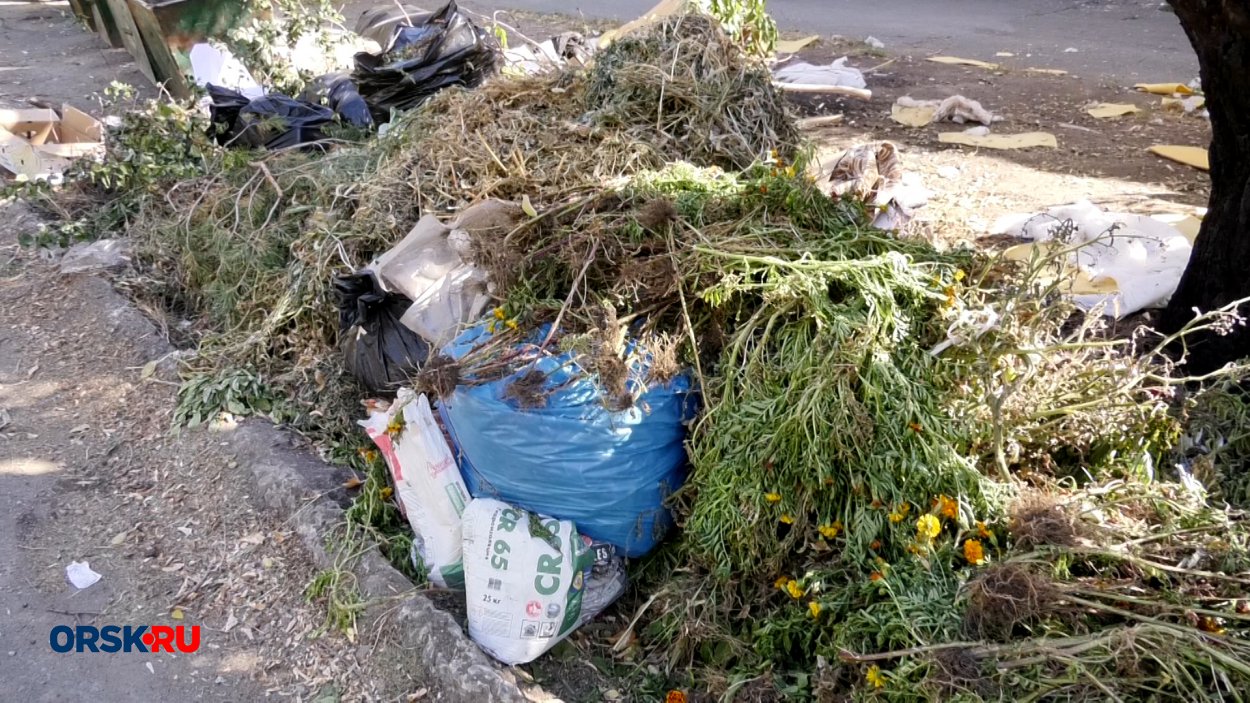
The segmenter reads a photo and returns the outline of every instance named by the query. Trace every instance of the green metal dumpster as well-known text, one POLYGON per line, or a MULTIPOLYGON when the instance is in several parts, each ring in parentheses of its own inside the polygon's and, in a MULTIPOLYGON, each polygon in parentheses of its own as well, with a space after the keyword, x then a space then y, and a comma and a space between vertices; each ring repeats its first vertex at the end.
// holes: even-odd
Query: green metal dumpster
POLYGON ((142 41, 155 82, 163 84, 170 93, 178 97, 187 97, 191 92, 182 72, 188 68, 186 54, 193 45, 210 38, 220 38, 252 16, 252 6, 242 0, 127 0, 130 15, 142 41))

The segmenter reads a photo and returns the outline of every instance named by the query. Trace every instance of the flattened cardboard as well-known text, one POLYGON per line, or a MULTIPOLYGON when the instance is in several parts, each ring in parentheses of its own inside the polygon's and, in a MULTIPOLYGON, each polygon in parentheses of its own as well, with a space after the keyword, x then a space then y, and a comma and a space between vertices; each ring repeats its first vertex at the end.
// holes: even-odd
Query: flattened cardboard
POLYGON ((20 177, 32 180, 49 177, 62 173, 76 159, 100 155, 103 151, 103 127, 98 120, 71 106, 65 105, 59 118, 54 110, 43 109, 0 110, 0 167, 20 177))

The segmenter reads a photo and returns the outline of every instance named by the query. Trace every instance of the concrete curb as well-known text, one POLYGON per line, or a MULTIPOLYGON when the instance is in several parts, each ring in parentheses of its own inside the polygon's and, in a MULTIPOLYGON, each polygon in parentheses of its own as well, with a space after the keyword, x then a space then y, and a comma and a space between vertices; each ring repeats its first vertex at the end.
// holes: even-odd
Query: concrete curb
MULTIPOLYGON (((429 684, 441 694, 440 700, 468 703, 487 701, 509 703, 529 701, 511 672, 489 658, 469 638, 451 614, 439 608, 371 546, 352 565, 363 597, 370 604, 361 620, 366 627, 382 627, 388 620, 395 628, 400 645, 416 659, 410 664, 427 675, 429 684)), ((303 439, 262 420, 244 421, 232 430, 216 432, 219 439, 254 480, 253 502, 258 508, 276 511, 290 523, 319 568, 331 568, 338 563, 336 550, 326 540, 345 524, 344 509, 336 498, 345 498, 341 484, 346 474, 314 457, 303 439)), ((153 359, 171 360, 177 352, 162 339, 154 324, 128 299, 121 295, 105 279, 88 275, 84 282, 94 295, 108 298, 114 322, 127 318, 127 329, 150 329, 152 333, 143 335, 145 349, 153 359)), ((173 373, 173 363, 162 363, 157 372, 163 376, 173 373)))
MULTIPOLYGON (((364 551, 353 568, 363 596, 370 601, 386 600, 386 604, 368 608, 364 620, 368 623, 392 616, 403 647, 412 651, 419 665, 442 691, 444 700, 471 703, 494 701, 510 703, 527 701, 512 674, 495 663, 470 640, 452 615, 438 608, 373 548, 364 551)), ((335 551, 326 545, 326 538, 344 523, 343 509, 332 498, 339 489, 338 480, 328 466, 299 447, 300 439, 263 421, 250 420, 221 435, 241 465, 248 466, 255 479, 257 504, 284 513, 321 569, 335 565, 335 551)))

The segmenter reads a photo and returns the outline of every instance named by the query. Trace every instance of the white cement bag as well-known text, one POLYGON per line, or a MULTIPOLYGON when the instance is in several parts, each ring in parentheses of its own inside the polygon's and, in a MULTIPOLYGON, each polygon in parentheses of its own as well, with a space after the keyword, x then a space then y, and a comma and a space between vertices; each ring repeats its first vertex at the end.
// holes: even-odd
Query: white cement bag
POLYGON ((396 401, 384 409, 378 404, 371 411, 368 419, 360 423, 379 448, 391 472, 397 498, 414 533, 414 550, 428 571, 430 581, 440 587, 462 588, 464 584, 462 557, 462 516, 469 501, 468 493, 452 453, 434 418, 427 397, 405 388, 399 390, 396 401))
POLYGON ((596 548, 587 537, 580 536, 572 522, 539 516, 493 499, 473 499, 464 515, 463 543, 469 636, 491 656, 511 666, 533 661, 601 611, 625 590, 625 574, 621 560, 611 555, 611 548, 596 548))

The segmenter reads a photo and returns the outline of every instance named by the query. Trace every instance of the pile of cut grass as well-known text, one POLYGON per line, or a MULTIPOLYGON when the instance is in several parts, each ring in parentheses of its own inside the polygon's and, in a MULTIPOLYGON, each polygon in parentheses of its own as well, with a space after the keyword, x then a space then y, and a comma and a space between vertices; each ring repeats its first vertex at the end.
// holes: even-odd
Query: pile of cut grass
MULTIPOLYGON (((475 91, 447 90, 370 142, 336 144, 326 152, 234 153, 196 147, 197 164, 165 188, 146 183, 124 210, 146 266, 143 282, 150 295, 182 301, 206 330, 192 371, 247 381, 228 385, 282 396, 282 417, 317 438, 334 458, 371 468, 355 517, 370 524, 398 562, 410 543, 382 533, 402 523, 383 498, 384 474, 353 425, 363 391, 341 370, 331 279, 390 247, 424 213, 450 214, 487 197, 523 202, 534 214, 510 232, 476 243, 477 262, 491 273, 501 307, 526 330, 553 322, 553 345, 586 352, 585 368, 609 389, 616 340, 630 335, 662 357, 695 369, 706 409, 690 430, 691 479, 676 501, 681 532, 655 555, 633 566, 637 587, 622 607, 638 644, 624 654, 668 672, 677 682, 727 696, 748 690, 799 699, 832 694, 912 700, 948 696, 992 700, 1008 693, 1039 697, 1184 698, 1187 691, 1250 691, 1243 587, 1250 584, 1243 517, 1165 475, 1186 427, 1180 377, 1157 335, 1115 338, 1039 282, 1043 261, 1016 269, 966 253, 946 253, 869 228, 860 207, 828 198, 812 178, 787 109, 761 72, 702 18, 681 18, 612 47, 591 72, 493 80, 475 91)), ((1234 391, 1199 392, 1200 427, 1242 440, 1227 425, 1244 414, 1234 391)), ((460 363, 507 370, 506 344, 520 331, 496 334, 496 347, 460 363)), ((247 403, 200 380, 197 396, 247 403)), ((472 376, 440 365, 430 373, 440 379, 472 376)))

